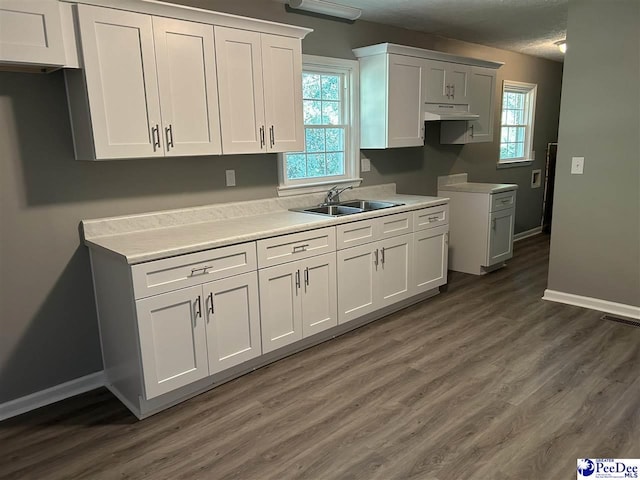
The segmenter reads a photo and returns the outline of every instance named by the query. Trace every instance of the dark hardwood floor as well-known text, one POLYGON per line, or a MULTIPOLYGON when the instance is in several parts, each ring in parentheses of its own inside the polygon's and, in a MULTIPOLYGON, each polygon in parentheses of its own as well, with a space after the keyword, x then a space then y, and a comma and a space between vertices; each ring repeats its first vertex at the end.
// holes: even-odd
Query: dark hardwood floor
POLYGON ((505 268, 482 277, 452 273, 446 291, 434 298, 244 376, 143 421, 138 421, 106 390, 100 389, 0 423, 0 478, 7 479, 287 479, 415 479, 434 480, 575 479, 577 457, 639 458, 640 454, 640 328, 599 319, 599 312, 540 300, 547 281, 548 237, 541 235, 516 243, 515 256, 505 268))

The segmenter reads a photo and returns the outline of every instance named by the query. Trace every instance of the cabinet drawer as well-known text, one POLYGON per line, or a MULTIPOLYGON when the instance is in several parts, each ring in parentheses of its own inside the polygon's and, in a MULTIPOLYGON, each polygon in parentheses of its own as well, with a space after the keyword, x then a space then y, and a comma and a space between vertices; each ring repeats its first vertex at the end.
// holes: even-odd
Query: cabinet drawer
POLYGON ((135 297, 137 299, 162 293, 248 272, 257 269, 256 252, 255 242, 246 243, 199 252, 136 265, 132 266, 132 274, 135 297))
POLYGON ((258 264, 260 268, 276 265, 309 257, 326 253, 332 252, 336 250, 336 239, 335 226, 272 238, 257 241, 257 246, 258 264))
POLYGON ((358 221, 336 226, 337 245, 337 249, 340 250, 354 246, 372 242, 372 241, 376 240, 376 234, 375 227, 378 220, 377 218, 375 219, 358 221))
POLYGON ((384 239, 413 232, 412 231, 412 212, 407 212, 381 217, 377 219, 378 225, 377 239, 384 239))
POLYGON ((449 210, 448 204, 431 207, 412 212, 414 222, 413 227, 414 231, 418 231, 443 225, 448 224, 449 210))
POLYGON ((507 192, 497 193, 491 195, 491 204, 490 211, 493 212, 502 210, 510 208, 515 206, 516 195, 516 191, 509 191, 507 192))

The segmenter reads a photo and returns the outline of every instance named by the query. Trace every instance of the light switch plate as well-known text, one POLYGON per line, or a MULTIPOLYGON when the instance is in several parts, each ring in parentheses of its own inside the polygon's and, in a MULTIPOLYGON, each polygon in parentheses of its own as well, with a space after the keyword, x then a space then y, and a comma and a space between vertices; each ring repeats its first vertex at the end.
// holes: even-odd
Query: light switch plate
POLYGON ((231 187, 236 185, 235 170, 227 170, 225 171, 226 177, 226 186, 231 187))
POLYGON ((364 172, 368 172, 371 170, 371 166, 370 161, 368 158, 364 157, 361 160, 361 171, 364 172))
POLYGON ((583 174, 584 164, 584 157, 572 157, 571 170, 571 174, 583 174))

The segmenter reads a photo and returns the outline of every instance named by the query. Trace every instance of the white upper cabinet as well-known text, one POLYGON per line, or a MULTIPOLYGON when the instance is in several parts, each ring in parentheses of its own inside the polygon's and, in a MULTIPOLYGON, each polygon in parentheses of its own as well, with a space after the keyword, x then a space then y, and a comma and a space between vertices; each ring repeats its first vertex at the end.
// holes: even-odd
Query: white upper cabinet
POLYGON ((162 143, 167 155, 197 155, 220 154, 221 150, 214 40, 213 28, 208 25, 157 17, 153 17, 153 25, 163 131, 162 143))
POLYGON ((78 72, 68 72, 67 79, 76 144, 76 156, 80 159, 104 159, 188 155, 221 154, 215 66, 215 54, 212 26, 99 7, 78 5, 78 15, 91 128, 92 143, 81 145, 88 140, 78 135, 77 124, 82 122, 79 94, 84 90, 77 84, 78 72))
POLYGON ((152 18, 146 15, 78 4, 79 27, 84 61, 84 71, 93 137, 94 159, 163 156, 164 152, 161 142, 161 119, 154 47, 152 18))
POLYGON ((63 66, 65 62, 65 52, 59 4, 57 0, 0 0, 0 62, 12 64, 54 66, 63 66))
POLYGON ((302 83, 301 44, 299 39, 220 27, 216 27, 215 31, 220 100, 220 111, 223 149, 224 153, 245 153, 299 151, 304 149, 304 133, 302 115, 302 83))
POLYGON ((360 62, 361 148, 385 148, 419 146, 424 145, 425 114, 430 112, 429 119, 433 120, 433 113, 440 105, 443 112, 456 112, 462 114, 477 114, 479 118, 472 121, 462 120, 448 121, 441 123, 442 143, 463 143, 493 141, 493 114, 495 94, 495 72, 501 63, 469 58, 428 50, 385 43, 352 50, 360 62))
POLYGON ((469 108, 471 112, 480 115, 477 119, 465 121, 451 121, 443 123, 441 130, 441 144, 459 144, 489 142, 493 141, 494 121, 494 107, 496 96, 496 69, 480 67, 472 67, 469 83, 469 108))
POLYGON ((426 73, 425 78, 426 85, 425 86, 426 95, 425 102, 430 103, 450 103, 463 104, 468 103, 469 78, 470 70, 469 66, 460 64, 427 60, 425 64, 426 73))

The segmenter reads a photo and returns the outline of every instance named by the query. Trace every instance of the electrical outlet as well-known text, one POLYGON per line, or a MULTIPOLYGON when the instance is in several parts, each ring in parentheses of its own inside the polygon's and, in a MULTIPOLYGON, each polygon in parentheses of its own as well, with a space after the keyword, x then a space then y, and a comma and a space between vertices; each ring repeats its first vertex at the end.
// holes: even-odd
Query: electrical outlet
POLYGON ((541 169, 534 169, 533 171, 532 169, 531 182, 531 188, 540 188, 541 186, 541 169))
POLYGON ((571 174, 583 174, 584 164, 584 157, 572 157, 571 170, 571 174))
POLYGON ((235 170, 227 170, 225 171, 226 177, 226 185, 227 187, 231 187, 236 186, 235 170))

